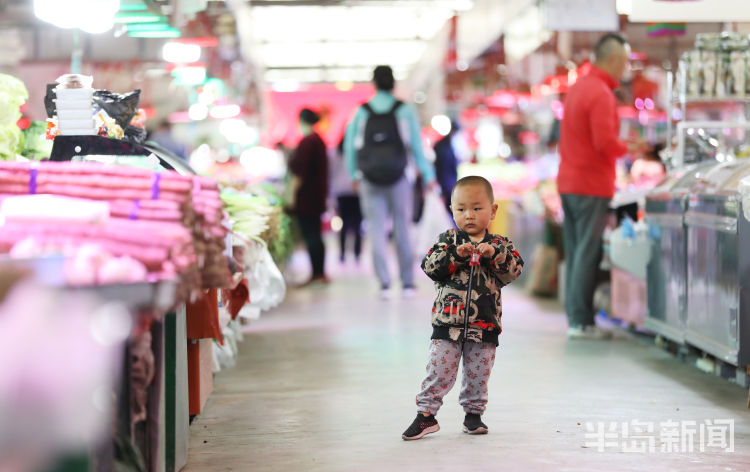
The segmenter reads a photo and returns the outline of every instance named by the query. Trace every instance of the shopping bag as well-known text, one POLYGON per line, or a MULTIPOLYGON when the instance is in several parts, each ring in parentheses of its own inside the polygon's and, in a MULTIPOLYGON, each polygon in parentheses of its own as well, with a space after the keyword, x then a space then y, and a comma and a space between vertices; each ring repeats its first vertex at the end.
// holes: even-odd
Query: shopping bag
MULTIPOLYGON (((263 311, 267 310, 278 305, 284 298, 286 290, 286 284, 280 271, 274 262, 266 246, 255 243, 252 247, 252 253, 250 259, 256 262, 251 266, 246 268, 246 278, 248 282, 250 294, 250 307, 259 309, 263 311)), ((239 316, 243 317, 243 311, 240 311, 239 316)))
POLYGON ((416 246, 418 253, 426 253, 433 245, 438 235, 453 227, 453 222, 449 215, 438 189, 426 192, 424 199, 424 205, 422 217, 418 226, 416 246))
POLYGON ((529 289, 533 295, 550 296, 557 294, 558 282, 559 255, 556 248, 545 244, 538 244, 535 248, 532 258, 533 262, 531 269, 529 289))

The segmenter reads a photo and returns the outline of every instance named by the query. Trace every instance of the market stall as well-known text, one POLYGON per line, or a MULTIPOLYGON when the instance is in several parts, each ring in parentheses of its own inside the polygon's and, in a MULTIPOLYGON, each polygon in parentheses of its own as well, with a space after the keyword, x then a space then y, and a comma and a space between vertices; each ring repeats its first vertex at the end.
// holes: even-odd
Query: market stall
POLYGON ((749 43, 747 36, 728 33, 698 35, 695 50, 682 54, 671 103, 680 122, 669 128, 672 141, 665 154, 672 169, 665 180, 647 196, 645 203, 646 235, 650 252, 647 257, 648 310, 644 324, 677 350, 695 355, 698 366, 748 386, 748 341, 744 336, 748 322, 743 302, 747 291, 741 274, 746 252, 742 235, 747 222, 744 209, 745 180, 750 174, 747 164, 748 130, 746 123, 747 66, 744 59, 749 43))
MULTIPOLYGON (((91 78, 66 74, 50 92, 48 136, 53 143, 46 162, 29 161, 20 154, 15 132, 6 136, 7 161, 0 163, 0 264, 34 274, 33 283, 108 303, 117 301, 130 316, 118 351, 112 355, 115 362, 111 380, 101 385, 117 399, 111 411, 105 407, 99 421, 112 417, 114 437, 100 429, 91 442, 52 452, 57 454, 84 453, 81 460, 96 470, 107 470, 125 458, 150 470, 180 470, 187 460, 189 414, 199 414, 211 390, 215 342, 221 347, 228 322, 220 323, 220 311, 227 305, 234 318, 245 308, 257 315, 282 301, 285 286, 266 246, 280 230, 280 209, 259 196, 244 206, 235 202, 230 221, 220 188, 214 179, 196 175, 187 165, 154 146, 141 143, 144 134, 129 128, 138 106, 132 95, 91 90, 91 78), (94 97, 107 97, 106 107, 121 121, 104 117, 104 105, 94 97), (72 121, 64 112, 73 99, 77 114, 72 121), (253 248, 249 257, 241 257, 236 247, 253 248), (112 106, 128 103, 126 117, 112 106), (100 122, 78 118, 95 114, 103 118, 100 122)), ((241 331, 236 323, 231 330, 234 347, 241 331)))

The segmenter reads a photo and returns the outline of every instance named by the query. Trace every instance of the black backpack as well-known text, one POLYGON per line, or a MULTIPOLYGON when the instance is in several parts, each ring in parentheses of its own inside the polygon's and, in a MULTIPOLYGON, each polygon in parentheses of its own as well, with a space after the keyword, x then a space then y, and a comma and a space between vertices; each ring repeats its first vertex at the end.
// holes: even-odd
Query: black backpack
POLYGON ((397 120, 395 114, 397 109, 403 102, 397 100, 393 106, 388 112, 380 114, 374 112, 368 103, 363 104, 363 108, 368 111, 369 115, 365 126, 363 147, 357 151, 358 165, 366 180, 378 185, 388 186, 397 182, 404 174, 407 163, 407 156, 406 149, 399 133, 397 120))

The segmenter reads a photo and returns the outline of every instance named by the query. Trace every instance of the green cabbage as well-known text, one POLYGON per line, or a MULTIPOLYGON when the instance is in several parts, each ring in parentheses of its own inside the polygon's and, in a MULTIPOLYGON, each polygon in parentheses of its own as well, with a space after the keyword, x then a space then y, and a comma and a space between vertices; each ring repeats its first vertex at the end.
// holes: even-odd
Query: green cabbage
POLYGON ((15 159, 19 145, 22 143, 21 131, 15 123, 21 118, 20 107, 28 98, 28 93, 24 84, 18 79, 9 75, 4 74, 0 74, 0 159, 15 159))

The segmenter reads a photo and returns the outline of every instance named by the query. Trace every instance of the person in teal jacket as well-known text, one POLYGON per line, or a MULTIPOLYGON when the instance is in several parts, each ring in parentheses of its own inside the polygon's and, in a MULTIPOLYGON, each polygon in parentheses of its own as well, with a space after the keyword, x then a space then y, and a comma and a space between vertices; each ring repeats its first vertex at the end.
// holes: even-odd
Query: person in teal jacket
MULTIPOLYGON (((381 297, 391 298, 391 280, 387 265, 387 221, 390 215, 392 220, 403 292, 406 297, 414 294, 413 253, 409 235, 412 207, 412 185, 406 171, 396 183, 386 186, 373 183, 364 178, 358 167, 357 150, 363 147, 365 126, 370 115, 364 104, 357 111, 352 121, 348 126, 344 142, 344 153, 347 170, 359 195, 368 233, 372 247, 373 264, 381 286, 381 297)), ((411 105, 404 103, 396 109, 395 114, 401 139, 416 165, 427 187, 435 186, 435 174, 432 164, 425 159, 420 133, 420 125, 415 108, 411 105)), ((367 104, 376 113, 385 113, 392 109, 397 100, 393 93, 395 81, 391 67, 381 65, 374 68, 373 81, 377 91, 375 95, 367 104)))

